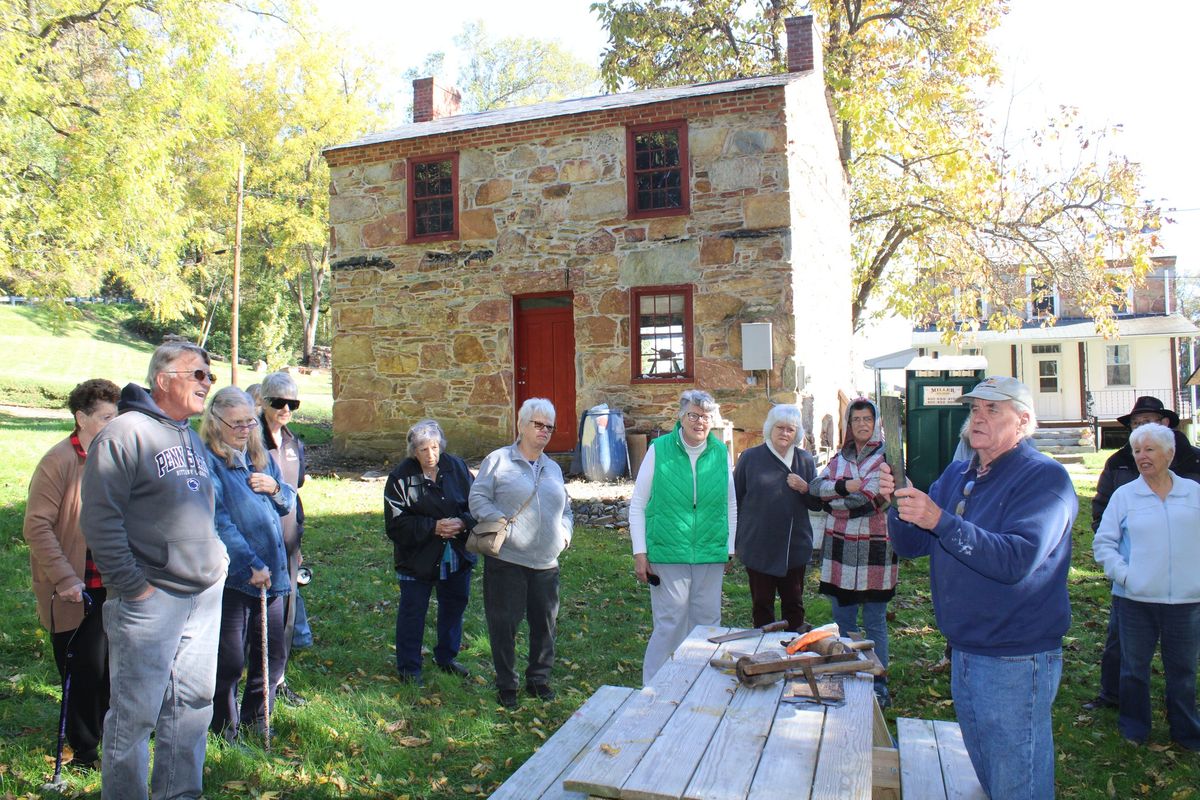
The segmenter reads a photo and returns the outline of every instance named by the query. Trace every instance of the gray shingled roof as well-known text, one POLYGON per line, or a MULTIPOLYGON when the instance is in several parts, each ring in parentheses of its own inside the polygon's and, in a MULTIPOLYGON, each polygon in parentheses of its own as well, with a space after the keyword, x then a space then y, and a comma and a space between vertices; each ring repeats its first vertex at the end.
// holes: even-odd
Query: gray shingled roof
POLYGON ((451 116, 420 123, 415 123, 368 135, 352 142, 325 148, 324 152, 353 148, 381 143, 510 124, 518 122, 643 105, 691 97, 720 94, 783 85, 792 81, 818 75, 814 70, 675 87, 641 90, 623 93, 571 99, 469 114, 451 116))

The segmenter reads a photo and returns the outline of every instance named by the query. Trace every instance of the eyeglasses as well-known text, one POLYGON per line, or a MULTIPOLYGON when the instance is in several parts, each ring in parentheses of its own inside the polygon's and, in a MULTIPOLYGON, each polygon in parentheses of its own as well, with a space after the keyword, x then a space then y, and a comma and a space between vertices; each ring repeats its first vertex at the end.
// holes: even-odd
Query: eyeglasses
POLYGON ((196 369, 194 370, 166 370, 165 372, 173 374, 186 374, 190 375, 198 382, 202 382, 206 379, 211 383, 215 383, 218 377, 213 373, 203 369, 196 369))
POLYGON ((685 417, 692 422, 712 422, 712 415, 708 414, 700 414, 693 412, 686 412, 685 417))
POLYGON ((247 421, 234 424, 228 422, 218 415, 213 414, 214 417, 233 430, 252 430, 260 425, 257 419, 251 419, 247 421))
POLYGON ((270 398, 265 401, 275 410, 282 410, 285 406, 293 411, 297 410, 300 406, 301 401, 297 399, 279 398, 270 398))
POLYGON ((960 517, 964 514, 967 500, 971 494, 975 485, 975 481, 971 480, 964 485, 962 491, 962 498, 957 504, 955 508, 955 514, 960 517))
POLYGON ((555 425, 543 423, 538 421, 532 421, 532 424, 537 431, 553 433, 555 430, 555 425))

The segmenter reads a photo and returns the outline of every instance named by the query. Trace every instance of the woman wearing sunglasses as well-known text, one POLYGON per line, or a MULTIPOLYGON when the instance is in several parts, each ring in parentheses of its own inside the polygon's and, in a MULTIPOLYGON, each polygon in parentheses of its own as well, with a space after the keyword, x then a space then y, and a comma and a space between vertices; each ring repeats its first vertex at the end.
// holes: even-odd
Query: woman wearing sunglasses
POLYGON ((282 642, 284 629, 283 598, 291 593, 281 519, 295 508, 296 492, 284 482, 278 468, 263 446, 251 398, 241 389, 230 386, 215 392, 202 420, 199 434, 207 447, 206 456, 215 494, 215 527, 229 554, 229 567, 224 589, 211 731, 233 741, 241 729, 260 729, 263 725, 264 692, 272 706, 276 687, 284 665, 282 642), (265 623, 268 633, 268 681, 264 689, 264 676, 258 667, 263 658, 260 632, 265 623), (251 666, 239 711, 237 688, 248 654, 251 666), (266 620, 263 619, 260 595, 265 587, 268 598, 266 620))
POLYGON ((555 408, 548 399, 529 398, 519 408, 517 442, 492 452, 484 459, 469 494, 470 513, 478 522, 494 522, 504 518, 512 520, 508 536, 496 557, 484 556, 484 605, 500 704, 509 709, 518 705, 518 675, 516 670, 515 637, 522 618, 528 621, 530 646, 524 681, 528 694, 548 702, 556 696, 549 683, 555 655, 556 622, 559 604, 559 555, 570 543, 573 530, 573 516, 560 467, 543 452, 555 429, 555 408))
MULTIPOLYGON (((294 413, 300 406, 297 385, 289 373, 278 371, 266 376, 261 384, 260 424, 264 446, 279 469, 284 483, 298 490, 304 485, 306 472, 304 444, 288 427, 294 413)), ((283 646, 284 671, 277 689, 277 696, 286 703, 302 706, 306 701, 287 686, 286 667, 292 646, 305 647, 312 645, 312 635, 296 576, 303 561, 301 549, 305 518, 302 500, 297 493, 295 509, 281 519, 291 593, 285 598, 283 646)))

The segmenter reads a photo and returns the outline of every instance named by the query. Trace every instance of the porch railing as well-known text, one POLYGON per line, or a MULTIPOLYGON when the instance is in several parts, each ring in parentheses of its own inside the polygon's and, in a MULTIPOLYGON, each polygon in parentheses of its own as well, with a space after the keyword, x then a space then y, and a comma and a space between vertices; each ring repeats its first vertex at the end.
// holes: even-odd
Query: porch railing
POLYGON ((1088 394, 1089 415, 1100 420, 1113 420, 1130 412, 1139 396, 1153 396, 1162 401, 1167 408, 1175 411, 1182 417, 1190 417, 1192 413, 1190 390, 1180 390, 1177 396, 1169 389, 1158 389, 1132 387, 1091 390, 1088 394))

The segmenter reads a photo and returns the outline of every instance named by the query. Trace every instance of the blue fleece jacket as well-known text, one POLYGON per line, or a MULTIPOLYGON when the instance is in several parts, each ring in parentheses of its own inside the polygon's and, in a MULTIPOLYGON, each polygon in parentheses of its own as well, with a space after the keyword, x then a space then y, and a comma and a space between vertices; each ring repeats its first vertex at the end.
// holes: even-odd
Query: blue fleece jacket
POLYGON ((1067 580, 1071 554, 1071 530, 1079 504, 1066 469, 1024 440, 1017 447, 993 461, 985 477, 978 478, 976 462, 953 461, 929 490, 930 496, 943 512, 932 532, 900 520, 894 508, 888 515, 889 529, 895 551, 904 558, 930 555, 930 573, 934 608, 938 625, 951 645, 968 653, 998 657, 1030 654, 1057 649, 1071 622, 1067 580), (961 517, 954 512, 970 483, 961 517))

